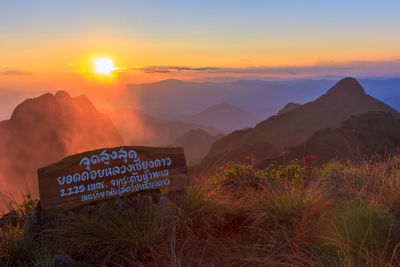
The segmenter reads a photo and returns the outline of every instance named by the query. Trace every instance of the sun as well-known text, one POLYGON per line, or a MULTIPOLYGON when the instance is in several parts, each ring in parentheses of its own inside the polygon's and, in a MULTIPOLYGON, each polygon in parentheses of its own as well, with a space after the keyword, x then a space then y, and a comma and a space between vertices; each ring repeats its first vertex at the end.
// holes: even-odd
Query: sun
POLYGON ((108 58, 99 58, 101 59, 94 60, 95 72, 97 74, 107 75, 111 75, 111 72, 116 69, 112 60, 108 58))

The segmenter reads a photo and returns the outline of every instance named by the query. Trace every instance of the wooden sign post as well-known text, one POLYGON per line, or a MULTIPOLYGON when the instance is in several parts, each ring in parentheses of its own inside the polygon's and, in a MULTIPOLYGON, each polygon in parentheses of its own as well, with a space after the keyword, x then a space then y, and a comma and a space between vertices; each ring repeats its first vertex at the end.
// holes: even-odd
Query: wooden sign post
POLYGON ((99 200, 111 198, 145 190, 160 189, 165 192, 190 185, 183 148, 158 148, 125 146, 125 147, 108 148, 90 151, 70 156, 58 162, 42 168, 38 170, 39 189, 42 208, 50 210, 65 210, 99 200))

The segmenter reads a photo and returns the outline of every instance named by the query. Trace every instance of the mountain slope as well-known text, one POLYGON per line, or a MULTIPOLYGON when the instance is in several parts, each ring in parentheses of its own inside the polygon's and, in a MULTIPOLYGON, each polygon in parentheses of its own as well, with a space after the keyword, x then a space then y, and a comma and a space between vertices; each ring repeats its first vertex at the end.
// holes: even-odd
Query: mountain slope
POLYGON ((382 100, 386 103, 398 111, 400 111, 400 96, 391 96, 393 97, 388 97, 382 100))
POLYGON ((317 131, 302 144, 288 149, 281 156, 274 159, 265 160, 259 164, 259 167, 265 167, 272 162, 277 162, 281 163, 290 161, 296 159, 302 160, 303 156, 315 154, 318 165, 327 162, 334 158, 359 160, 367 156, 375 156, 378 154, 382 155, 394 152, 400 147, 400 120, 394 118, 392 114, 388 112, 376 111, 366 113, 356 116, 352 116, 343 122, 339 128, 331 129, 330 128, 317 131))
POLYGON ((365 113, 369 111, 384 111, 392 113, 395 118, 400 118, 400 114, 394 109, 372 97, 366 94, 360 84, 353 78, 345 78, 338 82, 326 93, 314 101, 305 104, 287 113, 271 117, 261 122, 253 128, 234 132, 231 134, 217 141, 211 148, 210 153, 206 156, 214 156, 229 151, 234 150, 246 144, 253 144, 259 142, 267 142, 273 145, 278 151, 282 151, 286 147, 298 144, 318 130, 326 128, 332 128, 339 127, 340 123, 346 119, 351 115, 355 115, 365 113))
POLYGON ((298 104, 296 103, 291 102, 287 104, 277 113, 277 115, 281 115, 295 109, 296 108, 301 106, 301 104, 298 104))
POLYGON ((199 163, 202 158, 207 154, 212 144, 217 140, 223 136, 222 134, 212 135, 201 129, 192 129, 176 140, 173 146, 184 147, 186 162, 190 165, 199 163))
POLYGON ((221 130, 224 132, 229 133, 236 130, 251 126, 254 126, 257 121, 252 114, 239 108, 232 105, 226 102, 224 102, 208 108, 200 113, 192 115, 179 117, 181 118, 178 119, 187 122, 195 123, 204 125, 208 125, 221 130))
POLYGON ((122 140, 114 125, 106 115, 99 113, 86 96, 71 98, 66 92, 59 92, 54 95, 48 93, 35 98, 26 100, 16 107, 10 119, 0 122, 0 186, 3 193, 10 193, 17 197, 23 192, 30 191, 36 195, 37 191, 37 179, 36 172, 38 168, 59 160, 67 155, 97 148, 121 145, 122 140))

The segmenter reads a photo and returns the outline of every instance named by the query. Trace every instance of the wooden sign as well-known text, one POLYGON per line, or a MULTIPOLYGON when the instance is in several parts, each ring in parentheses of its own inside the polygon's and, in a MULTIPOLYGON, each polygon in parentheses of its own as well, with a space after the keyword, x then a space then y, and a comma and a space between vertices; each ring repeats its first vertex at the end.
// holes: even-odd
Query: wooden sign
POLYGON ((127 146, 123 147, 108 148, 90 151, 70 156, 58 162, 39 169, 38 176, 41 205, 43 209, 58 210, 63 210, 75 207, 99 200, 111 198, 145 190, 160 189, 165 192, 188 186, 190 181, 187 175, 187 168, 183 148, 166 148, 134 147, 127 146))

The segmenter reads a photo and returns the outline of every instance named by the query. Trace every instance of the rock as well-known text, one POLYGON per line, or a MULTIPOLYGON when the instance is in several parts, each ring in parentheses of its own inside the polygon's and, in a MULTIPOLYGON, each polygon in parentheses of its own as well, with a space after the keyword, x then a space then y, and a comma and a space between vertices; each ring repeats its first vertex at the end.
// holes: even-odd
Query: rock
POLYGON ((52 267, 74 267, 78 266, 75 260, 70 257, 71 256, 65 255, 55 255, 53 258, 52 263, 52 267))

